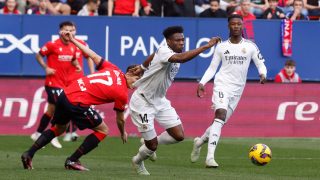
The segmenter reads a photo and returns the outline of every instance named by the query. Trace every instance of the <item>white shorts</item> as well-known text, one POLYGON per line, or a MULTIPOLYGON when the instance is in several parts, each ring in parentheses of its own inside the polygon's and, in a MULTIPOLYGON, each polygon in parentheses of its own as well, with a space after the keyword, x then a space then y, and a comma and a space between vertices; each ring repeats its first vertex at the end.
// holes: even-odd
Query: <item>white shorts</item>
POLYGON ((137 127, 139 132, 143 132, 154 131, 154 120, 156 120, 159 124, 161 126, 166 129, 168 129, 176 126, 181 124, 181 121, 175 110, 171 105, 170 101, 165 98, 163 98, 157 107, 157 109, 151 104, 144 99, 144 97, 138 93, 134 93, 131 98, 129 105, 130 113, 132 121, 137 127))
POLYGON ((223 109, 227 110, 229 109, 233 111, 235 110, 240 100, 242 93, 242 91, 238 93, 231 93, 230 91, 224 90, 221 88, 215 87, 214 90, 213 102, 215 109, 223 109))

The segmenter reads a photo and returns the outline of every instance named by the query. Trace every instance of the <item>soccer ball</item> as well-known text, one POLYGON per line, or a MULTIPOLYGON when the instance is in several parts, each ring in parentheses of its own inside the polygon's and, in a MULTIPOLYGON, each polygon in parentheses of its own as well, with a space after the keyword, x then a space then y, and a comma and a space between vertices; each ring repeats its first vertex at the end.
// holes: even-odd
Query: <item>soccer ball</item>
POLYGON ((272 155, 271 150, 267 145, 259 143, 251 147, 249 153, 249 157, 253 164, 260 166, 263 166, 269 163, 271 160, 272 155))

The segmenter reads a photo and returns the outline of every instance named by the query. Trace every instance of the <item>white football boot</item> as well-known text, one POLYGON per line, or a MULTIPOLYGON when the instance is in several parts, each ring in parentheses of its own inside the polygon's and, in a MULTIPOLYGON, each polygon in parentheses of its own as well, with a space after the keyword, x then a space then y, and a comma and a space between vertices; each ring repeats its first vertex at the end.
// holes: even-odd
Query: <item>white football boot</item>
MULTIPOLYGON (((156 152, 154 152, 149 158, 149 160, 154 161, 152 162, 156 161, 157 157, 156 152)), ((140 140, 141 145, 145 144, 144 140, 142 137, 140 140)))
POLYGON ((136 163, 134 159, 136 158, 134 156, 132 159, 132 165, 134 169, 138 175, 150 175, 150 174, 146 169, 144 165, 144 161, 139 162, 141 163, 136 163))
POLYGON ((72 141, 71 140, 71 136, 72 137, 71 133, 66 133, 63 139, 63 141, 68 142, 72 141))
POLYGON ((206 161, 206 168, 217 168, 219 166, 217 162, 212 158, 207 160, 206 161))
POLYGON ((76 132, 72 132, 71 136, 71 140, 74 142, 75 140, 76 142, 79 136, 76 132))
POLYGON ((194 140, 193 145, 193 149, 191 153, 191 162, 193 163, 197 161, 199 159, 201 150, 201 145, 199 148, 197 145, 197 141, 202 140, 198 137, 197 136, 194 140))
POLYGON ((59 149, 63 147, 62 146, 59 141, 57 137, 56 137, 52 139, 51 142, 51 143, 54 147, 59 149))

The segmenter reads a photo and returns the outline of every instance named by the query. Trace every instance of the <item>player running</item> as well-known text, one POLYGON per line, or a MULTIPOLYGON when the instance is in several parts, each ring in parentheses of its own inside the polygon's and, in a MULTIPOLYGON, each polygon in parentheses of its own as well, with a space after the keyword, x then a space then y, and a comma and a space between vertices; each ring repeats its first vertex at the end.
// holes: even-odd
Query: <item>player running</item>
POLYGON ((188 62, 201 53, 221 41, 221 39, 217 37, 213 38, 206 44, 196 49, 185 52, 183 52, 185 41, 182 27, 179 26, 167 27, 163 32, 163 34, 166 40, 166 44, 160 47, 155 53, 150 56, 146 60, 137 71, 138 72, 145 70, 143 77, 133 85, 138 88, 132 95, 129 106, 130 110, 130 114, 133 122, 137 127, 145 143, 140 147, 137 155, 132 158, 132 163, 136 171, 140 175, 150 175, 144 165, 144 161, 154 154, 157 148, 158 144, 171 144, 181 142, 184 138, 184 132, 181 123, 181 121, 174 108, 172 107, 170 101, 165 96, 168 89, 171 85, 175 76, 178 72, 181 63, 188 62), (166 130, 158 136, 154 128, 154 119, 166 130))
POLYGON ((62 35, 67 37, 74 44, 78 47, 93 60, 97 67, 98 72, 79 79, 66 88, 61 93, 57 100, 55 113, 52 119, 54 126, 43 132, 34 144, 30 147, 28 151, 24 152, 21 157, 22 162, 25 169, 33 169, 32 163, 32 159, 37 151, 50 142, 53 138, 62 134, 65 130, 71 119, 79 128, 81 130, 88 128, 93 130, 94 132, 86 137, 84 141, 76 151, 69 157, 65 160, 65 168, 75 170, 89 170, 80 164, 79 160, 81 156, 86 154, 98 146, 98 144, 108 135, 108 128, 98 113, 92 108, 89 106, 114 102, 114 109, 116 112, 116 119, 123 143, 127 142, 127 134, 124 127, 125 123, 123 112, 128 101, 128 88, 133 88, 133 84, 140 76, 135 75, 132 71, 133 66, 129 66, 126 74, 122 73, 120 69, 111 63, 105 60, 90 49, 79 42, 68 32, 62 35))
POLYGON ((215 110, 215 116, 212 124, 200 138, 195 138, 193 148, 191 155, 191 162, 196 162, 199 158, 201 147, 204 143, 208 141, 208 151, 206 159, 206 167, 211 168, 215 168, 219 166, 215 159, 214 155, 220 136, 222 127, 228 120, 234 111, 240 99, 246 83, 247 73, 251 59, 253 60, 258 70, 260 77, 260 83, 263 84, 266 80, 267 69, 264 63, 264 59, 255 43, 245 39, 242 37, 243 21, 242 17, 239 15, 231 15, 228 19, 228 24, 230 36, 228 40, 217 45, 212 61, 202 78, 198 86, 197 93, 198 97, 203 97, 204 91, 204 85, 215 76, 212 100, 215 110), (220 70, 216 73, 218 67, 221 61, 222 64, 220 70))

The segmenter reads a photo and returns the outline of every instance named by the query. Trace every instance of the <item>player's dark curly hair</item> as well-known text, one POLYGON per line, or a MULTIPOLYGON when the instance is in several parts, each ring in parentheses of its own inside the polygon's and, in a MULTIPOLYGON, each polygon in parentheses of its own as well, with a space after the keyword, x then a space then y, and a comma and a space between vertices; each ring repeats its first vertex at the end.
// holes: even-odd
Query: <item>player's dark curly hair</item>
POLYGON ((72 26, 76 27, 75 23, 71 21, 63 21, 65 22, 61 22, 59 25, 60 30, 61 29, 65 26, 72 26))
POLYGON ((169 39, 173 34, 178 33, 183 33, 183 31, 184 31, 182 26, 173 26, 166 28, 163 32, 164 37, 167 39, 169 39))
POLYGON ((237 14, 232 14, 228 17, 228 21, 229 23, 231 19, 238 18, 242 20, 243 20, 243 17, 241 15, 237 14))
POLYGON ((126 70, 126 72, 127 72, 134 68, 141 65, 136 64, 132 64, 134 65, 129 65, 126 70))

